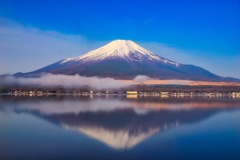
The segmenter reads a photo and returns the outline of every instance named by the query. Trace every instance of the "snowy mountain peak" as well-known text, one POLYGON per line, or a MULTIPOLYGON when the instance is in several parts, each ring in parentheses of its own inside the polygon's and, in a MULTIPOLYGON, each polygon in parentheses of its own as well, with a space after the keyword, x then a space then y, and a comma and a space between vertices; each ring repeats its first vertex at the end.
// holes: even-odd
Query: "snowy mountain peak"
POLYGON ((70 58, 64 59, 61 63, 81 61, 87 62, 90 61, 96 61, 106 59, 112 59, 114 58, 123 59, 127 61, 136 61, 141 62, 145 60, 151 60, 160 61, 165 63, 169 63, 178 66, 179 64, 177 63, 161 57, 147 50, 130 40, 114 40, 104 46, 87 53, 81 56, 74 58, 70 58))
POLYGON ((186 65, 177 63, 168 59, 162 57, 147 50, 135 43, 129 40, 116 40, 109 43, 104 46, 78 57, 65 59, 31 72, 18 74, 14 75, 15 76, 21 77, 25 76, 30 77, 37 77, 43 73, 61 74, 68 75, 73 75, 77 74, 83 76, 90 77, 95 76, 103 78, 109 77, 121 80, 122 79, 130 80, 134 79, 137 75, 144 75, 152 78, 163 79, 195 80, 202 81, 218 81, 239 82, 239 79, 229 78, 225 78, 214 74, 200 67, 193 65, 186 65))

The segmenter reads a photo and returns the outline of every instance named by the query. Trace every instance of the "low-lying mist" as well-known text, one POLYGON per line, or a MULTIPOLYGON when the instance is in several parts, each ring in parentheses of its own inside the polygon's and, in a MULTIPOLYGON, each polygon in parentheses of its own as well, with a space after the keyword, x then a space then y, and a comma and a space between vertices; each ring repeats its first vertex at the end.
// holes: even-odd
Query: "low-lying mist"
POLYGON ((40 76, 41 77, 33 78, 20 77, 8 76, 1 79, 3 85, 13 85, 30 86, 51 87, 55 87, 60 86, 65 88, 76 87, 82 87, 87 86, 92 88, 101 89, 111 89, 124 88, 129 86, 135 83, 139 83, 142 81, 151 79, 149 77, 141 75, 135 77, 132 82, 121 80, 117 80, 113 78, 109 78, 91 77, 86 77, 78 75, 59 75, 61 74, 56 75, 47 73, 40 76))

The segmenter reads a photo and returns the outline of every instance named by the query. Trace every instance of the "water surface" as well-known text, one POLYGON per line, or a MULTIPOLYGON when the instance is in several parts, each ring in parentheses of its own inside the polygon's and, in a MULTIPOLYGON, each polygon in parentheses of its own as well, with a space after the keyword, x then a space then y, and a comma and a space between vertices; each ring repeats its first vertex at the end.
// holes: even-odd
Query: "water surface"
POLYGON ((179 98, 171 98, 149 97, 129 98, 116 96, 102 97, 60 96, 42 97, 24 97, 0 96, 0 159, 105 159, 212 159, 240 159, 240 99, 226 98, 209 98, 205 97, 179 98))

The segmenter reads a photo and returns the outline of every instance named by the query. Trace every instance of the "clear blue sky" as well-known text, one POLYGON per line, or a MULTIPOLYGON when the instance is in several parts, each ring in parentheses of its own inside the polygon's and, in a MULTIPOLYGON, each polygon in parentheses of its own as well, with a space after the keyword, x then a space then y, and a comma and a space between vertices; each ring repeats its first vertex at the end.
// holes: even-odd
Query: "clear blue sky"
MULTIPOLYGON (((175 49, 179 49, 183 51, 188 51, 191 57, 196 57, 196 61, 201 56, 209 57, 204 59, 210 61, 202 63, 202 67, 209 69, 214 72, 211 68, 211 60, 215 57, 221 62, 228 61, 227 65, 234 65, 235 68, 240 65, 229 62, 237 58, 240 60, 240 0, 167 0, 163 1, 149 0, 78 0, 75 1, 71 0, 42 0, 38 1, 28 0, 0 0, 0 18, 11 21, 24 27, 29 27, 36 28, 41 31, 52 31, 67 35, 80 35, 90 41, 101 42, 108 42, 117 39, 129 39, 138 42, 154 42, 164 44, 175 49)), ((221 75, 240 77, 238 70, 228 69, 230 70, 223 69, 219 66, 220 70, 216 72, 221 75)), ((215 63, 214 69, 220 64, 215 63)), ((178 61, 182 59, 177 58, 178 61)), ((198 64, 201 65, 200 61, 198 64)))

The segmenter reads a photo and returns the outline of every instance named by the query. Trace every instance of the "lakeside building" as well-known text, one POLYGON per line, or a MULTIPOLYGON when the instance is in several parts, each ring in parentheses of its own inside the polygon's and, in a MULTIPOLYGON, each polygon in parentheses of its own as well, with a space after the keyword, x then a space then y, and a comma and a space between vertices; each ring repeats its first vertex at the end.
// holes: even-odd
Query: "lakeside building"
POLYGON ((126 91, 126 94, 129 95, 137 95, 139 93, 136 91, 126 91))

